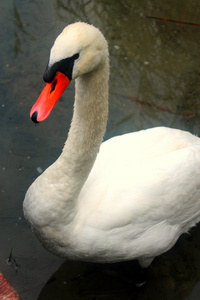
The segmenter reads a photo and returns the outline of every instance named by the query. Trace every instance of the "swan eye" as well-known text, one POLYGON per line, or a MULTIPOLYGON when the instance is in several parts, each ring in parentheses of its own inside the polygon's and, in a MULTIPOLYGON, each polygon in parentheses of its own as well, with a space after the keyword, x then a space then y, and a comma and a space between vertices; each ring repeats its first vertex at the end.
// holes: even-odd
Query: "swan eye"
POLYGON ((80 55, 78 54, 80 53, 77 53, 73 56, 74 60, 78 59, 80 55))
MULTIPOLYGON (((43 77, 44 81, 49 83, 52 82, 55 76, 58 71, 66 75, 69 79, 70 81, 72 78, 72 74, 74 63, 74 61, 78 59, 79 57, 79 53, 77 53, 73 55, 73 56, 65 58, 55 63, 50 67, 49 68, 49 63, 48 63, 43 77)), ((52 86, 52 92, 55 87, 52 86)))

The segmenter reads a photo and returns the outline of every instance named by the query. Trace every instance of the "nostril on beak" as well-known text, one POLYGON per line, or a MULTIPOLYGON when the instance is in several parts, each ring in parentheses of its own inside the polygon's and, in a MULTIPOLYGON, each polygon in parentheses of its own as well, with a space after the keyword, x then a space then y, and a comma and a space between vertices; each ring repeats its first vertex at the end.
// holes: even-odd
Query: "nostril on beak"
POLYGON ((32 114, 31 119, 34 123, 39 123, 37 120, 38 112, 36 111, 32 114))

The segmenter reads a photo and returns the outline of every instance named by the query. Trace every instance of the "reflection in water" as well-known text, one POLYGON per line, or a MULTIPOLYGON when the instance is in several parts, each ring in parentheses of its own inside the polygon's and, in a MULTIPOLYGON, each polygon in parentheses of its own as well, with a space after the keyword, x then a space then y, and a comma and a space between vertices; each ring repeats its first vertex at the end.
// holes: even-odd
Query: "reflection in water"
MULTIPOLYGON (((29 120, 29 111, 43 86, 42 77, 48 58, 49 50, 55 38, 66 24, 79 20, 91 23, 100 28, 109 42, 111 66, 110 93, 110 114, 106 138, 123 133, 161 125, 188 130, 193 133, 200 135, 199 123, 200 103, 199 67, 200 62, 199 49, 199 27, 144 18, 146 15, 188 22, 199 23, 200 8, 198 0, 186 1, 169 1, 161 5, 159 1, 130 1, 101 0, 67 1, 62 0, 42 1, 37 0, 21 1, 0 1, 1 18, 0 35, 1 40, 0 107, 1 152, 0 161, 0 258, 0 269, 17 289, 24 300, 37 299, 40 290, 52 273, 56 271, 62 261, 51 255, 41 247, 23 218, 22 203, 25 192, 30 184, 38 175, 37 167, 44 169, 58 157, 65 141, 71 118, 74 92, 72 85, 65 95, 65 101, 61 100, 48 121, 39 127, 34 126, 29 120), (5 260, 8 256, 12 247, 20 268, 17 275, 13 269, 5 265, 5 260), (156 108, 157 105, 180 113, 175 114, 156 108), (141 103, 132 99, 140 99, 141 103), (191 111, 192 115, 184 114, 191 111)), ((117 298, 117 285, 122 292, 123 299, 132 299, 135 295, 141 299, 183 299, 190 294, 200 276, 199 254, 200 250, 199 226, 192 230, 191 242, 183 237, 171 251, 158 258, 149 270, 149 281, 142 291, 135 293, 130 286, 123 287, 123 279, 111 279, 113 297, 117 298)), ((109 295, 103 293, 104 281, 98 271, 89 277, 75 281, 72 288, 70 280, 82 269, 87 272, 91 266, 71 263, 65 265, 68 291, 75 293, 84 288, 82 284, 88 280, 87 292, 83 299, 91 299, 92 292, 97 299, 110 299, 109 295), (101 286, 100 290, 96 285, 100 276, 101 286), (95 292, 93 285, 97 287, 95 292)), ((49 287, 54 287, 53 282, 49 287)), ((111 268, 112 273, 116 271, 111 268)))
MULTIPOLYGON (((162 8, 163 12, 156 4, 154 6, 149 0, 145 4, 132 1, 121 2, 91 1, 72 1, 67 8, 63 1, 57 1, 57 11, 59 16, 62 20, 66 19, 66 11, 71 13, 74 18, 69 21, 84 20, 93 23, 101 29, 109 41, 111 56, 111 92, 120 88, 120 92, 127 96, 137 97, 144 101, 170 108, 173 111, 181 112, 194 111, 195 113, 193 118, 185 118, 181 121, 182 125, 178 124, 180 119, 167 116, 166 114, 162 117, 163 121, 163 125, 179 127, 198 133, 198 118, 199 102, 198 97, 200 89, 198 83, 199 75, 194 58, 197 55, 199 47, 197 42, 198 28, 176 23, 163 23, 157 20, 150 20, 144 17, 147 15, 161 15, 179 18, 182 21, 186 20, 197 21, 193 17, 194 13, 190 15, 186 14, 187 10, 192 11, 192 6, 188 7, 188 3, 183 3, 182 16, 176 4, 173 4, 173 8, 169 5, 162 8)), ((146 127, 157 125, 158 113, 150 110, 150 117, 141 106, 140 108, 143 112, 143 122, 146 118, 146 127)), ((140 123, 135 129, 132 125, 131 130, 139 129, 145 125, 140 123)), ((111 107, 112 105, 112 98, 116 104, 116 93, 111 98, 111 107)))
MULTIPOLYGON (((58 291, 61 290, 61 294, 68 298, 72 295, 74 300, 82 299, 104 299, 108 300, 123 299, 133 299, 144 300, 149 299, 178 300, 187 299, 200 276, 200 271, 198 266, 200 245, 200 241, 198 239, 199 229, 196 229, 196 237, 183 235, 175 246, 174 251, 170 251, 156 259, 153 265, 149 268, 147 276, 147 282, 141 289, 137 289, 133 283, 137 266, 135 262, 130 262, 118 264, 111 264, 97 265, 85 263, 71 262, 66 261, 52 277, 42 291, 38 300, 55 299, 58 291), (195 245, 195 249, 190 248, 193 242, 195 245)), ((197 300, 198 296, 190 299, 197 300)))
POLYGON ((21 19, 20 15, 16 6, 15 4, 14 7, 14 24, 16 28, 15 34, 14 49, 14 53, 16 57, 19 53, 19 52, 23 53, 23 46, 20 39, 21 39, 20 36, 27 35, 32 39, 34 39, 34 37, 27 32, 24 28, 24 26, 21 19))

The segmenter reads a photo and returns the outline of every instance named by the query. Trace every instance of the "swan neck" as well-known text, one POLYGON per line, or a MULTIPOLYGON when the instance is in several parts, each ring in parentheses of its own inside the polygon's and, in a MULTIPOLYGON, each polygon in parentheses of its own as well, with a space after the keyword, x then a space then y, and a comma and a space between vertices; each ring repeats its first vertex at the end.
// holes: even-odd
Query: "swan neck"
POLYGON ((104 136, 106 128, 108 115, 108 78, 109 74, 108 67, 104 66, 105 67, 100 66, 99 69, 89 73, 76 79, 75 83, 76 91, 75 96, 74 111, 71 126, 65 146, 64 146, 62 154, 60 158, 67 174, 69 176, 74 195, 79 193, 90 172, 95 160, 104 136))

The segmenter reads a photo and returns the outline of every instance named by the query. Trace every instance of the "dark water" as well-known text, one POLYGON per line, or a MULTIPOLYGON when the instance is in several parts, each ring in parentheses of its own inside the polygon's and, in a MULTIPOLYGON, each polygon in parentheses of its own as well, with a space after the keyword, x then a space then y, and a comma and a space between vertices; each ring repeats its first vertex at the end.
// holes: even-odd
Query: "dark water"
POLYGON ((26 0, 7 1, 1 0, 0 5, 1 18, 0 35, 1 44, 0 51, 0 139, 1 143, 0 162, 0 269, 16 288, 23 300, 46 299, 164 299, 199 299, 200 289, 200 227, 193 228, 190 235, 183 235, 172 250, 155 259, 148 272, 148 282, 139 290, 135 289, 131 280, 136 265, 132 262, 106 266, 74 262, 65 262, 44 250, 35 237, 23 217, 22 204, 26 190, 39 173, 54 161, 60 153, 67 134, 71 118, 74 92, 72 84, 47 121, 36 127, 29 119, 29 112, 32 105, 37 98, 43 86, 42 77, 48 58, 49 50, 55 38, 67 24, 79 20, 91 23, 100 28, 105 35, 109 43, 111 59, 110 102, 110 116, 106 138, 123 133, 161 125, 183 129, 200 136, 200 83, 200 54, 200 26, 145 18, 149 16, 200 24, 200 10, 199 1, 151 1, 145 0, 125 1, 102 1, 26 0), (12 248, 13 266, 5 264, 12 248), (53 273, 55 273, 50 282, 44 286, 53 273))

